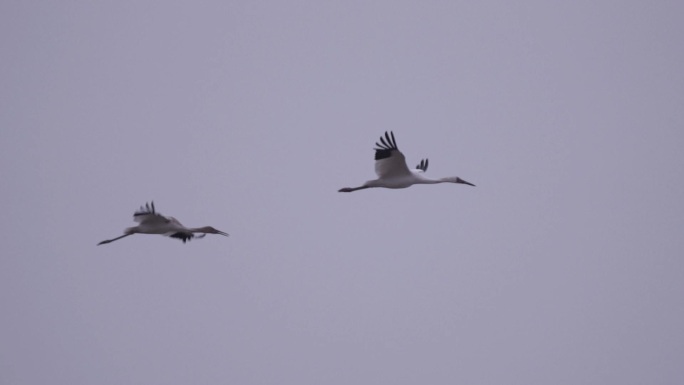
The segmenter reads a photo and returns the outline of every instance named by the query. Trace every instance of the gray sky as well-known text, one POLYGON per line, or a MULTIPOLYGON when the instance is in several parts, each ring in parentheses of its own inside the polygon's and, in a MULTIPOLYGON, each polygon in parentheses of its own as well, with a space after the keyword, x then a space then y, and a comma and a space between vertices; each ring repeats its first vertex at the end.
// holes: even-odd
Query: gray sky
POLYGON ((684 376, 684 181, 684 45, 684 3, 672 1, 374 2, 357 1, 41 2, 0 3, 0 161, 2 226, 0 282, 0 384, 680 384, 684 376), (370 189, 343 195, 336 190, 374 178, 372 145, 385 130, 393 130, 410 166, 428 156, 430 177, 460 176, 478 187, 454 185, 418 186, 403 190, 370 189), (158 236, 137 235, 102 247, 95 245, 133 225, 132 211, 149 200, 188 226, 213 225, 232 237, 211 236, 185 244, 158 236))

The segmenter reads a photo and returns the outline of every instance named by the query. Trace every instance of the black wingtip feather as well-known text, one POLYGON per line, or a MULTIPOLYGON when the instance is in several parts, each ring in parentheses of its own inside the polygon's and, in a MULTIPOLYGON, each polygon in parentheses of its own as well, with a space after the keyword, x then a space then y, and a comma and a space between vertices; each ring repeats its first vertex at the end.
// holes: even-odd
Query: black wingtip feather
POLYGON ((151 204, 147 203, 143 206, 141 205, 139 210, 138 210, 134 213, 134 217, 137 216, 141 215, 154 214, 156 213, 153 201, 151 204))
POLYGON ((416 169, 422 170, 423 172, 427 171, 428 165, 428 159, 426 158, 427 159, 422 159, 416 167, 416 169))
POLYGON ((375 160, 389 158, 394 150, 398 150, 394 136, 392 131, 388 132, 386 131, 384 135, 380 137, 380 142, 376 142, 375 155, 375 160))
POLYGON ((381 149, 376 149, 375 158, 376 162, 378 160, 389 158, 391 155, 393 150, 381 149))
POLYGON ((389 142, 385 141, 385 138, 381 136, 380 139, 380 141, 384 147, 392 147, 391 144, 391 142, 387 143, 389 142))

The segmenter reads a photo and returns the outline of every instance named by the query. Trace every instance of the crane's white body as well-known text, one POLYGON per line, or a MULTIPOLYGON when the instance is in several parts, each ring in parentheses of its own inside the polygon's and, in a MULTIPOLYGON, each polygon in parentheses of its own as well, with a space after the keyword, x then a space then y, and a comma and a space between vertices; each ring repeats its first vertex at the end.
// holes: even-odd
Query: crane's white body
POLYGON ((220 231, 210 226, 195 228, 188 228, 182 225, 178 220, 173 217, 162 215, 156 212, 153 201, 151 204, 147 204, 134 213, 134 221, 139 223, 139 225, 125 229, 124 235, 118 237, 113 239, 102 241, 98 245, 109 243, 133 234, 157 234, 179 239, 184 243, 195 237, 201 238, 208 234, 218 234, 228 236, 228 234, 220 231), (195 235, 195 233, 200 233, 200 235, 195 235))
POLYGON ((380 138, 380 143, 376 142, 375 155, 375 171, 378 177, 377 179, 367 181, 362 186, 350 188, 350 187, 340 189, 339 192, 351 192, 362 189, 380 187, 394 189, 406 188, 416 184, 460 183, 474 186, 474 184, 468 182, 458 177, 449 177, 437 179, 428 178, 423 175, 426 171, 428 166, 428 159, 422 159, 415 169, 409 169, 403 154, 397 147, 393 133, 385 132, 385 136, 380 138))

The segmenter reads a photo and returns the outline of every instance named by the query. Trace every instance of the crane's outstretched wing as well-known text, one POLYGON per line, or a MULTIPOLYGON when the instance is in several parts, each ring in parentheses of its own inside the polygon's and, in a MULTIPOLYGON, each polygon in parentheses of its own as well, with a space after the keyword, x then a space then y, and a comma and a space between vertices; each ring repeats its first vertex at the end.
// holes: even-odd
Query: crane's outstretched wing
POLYGON ((375 148, 375 171, 379 178, 385 178, 398 177, 411 174, 411 173, 406 163, 404 155, 399 150, 392 132, 385 132, 384 137, 380 136, 380 143, 376 143, 377 148, 375 148))
POLYGON ((418 172, 422 173, 427 171, 428 165, 428 159, 426 158, 427 159, 422 159, 418 165, 416 166, 416 170, 413 171, 418 172))
POLYGON ((169 219, 162 215, 156 212, 153 201, 152 203, 147 203, 134 213, 134 221, 143 224, 162 224, 169 223, 169 219))

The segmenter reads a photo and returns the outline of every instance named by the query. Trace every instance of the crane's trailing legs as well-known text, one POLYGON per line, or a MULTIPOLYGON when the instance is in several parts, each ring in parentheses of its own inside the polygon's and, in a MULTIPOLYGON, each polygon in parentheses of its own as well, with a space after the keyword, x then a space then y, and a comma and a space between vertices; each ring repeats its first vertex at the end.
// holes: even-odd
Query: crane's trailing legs
POLYGON ((133 235, 132 233, 130 234, 125 234, 121 236, 114 238, 115 239, 106 240, 99 242, 98 245, 106 244, 123 238, 128 236, 133 235))

